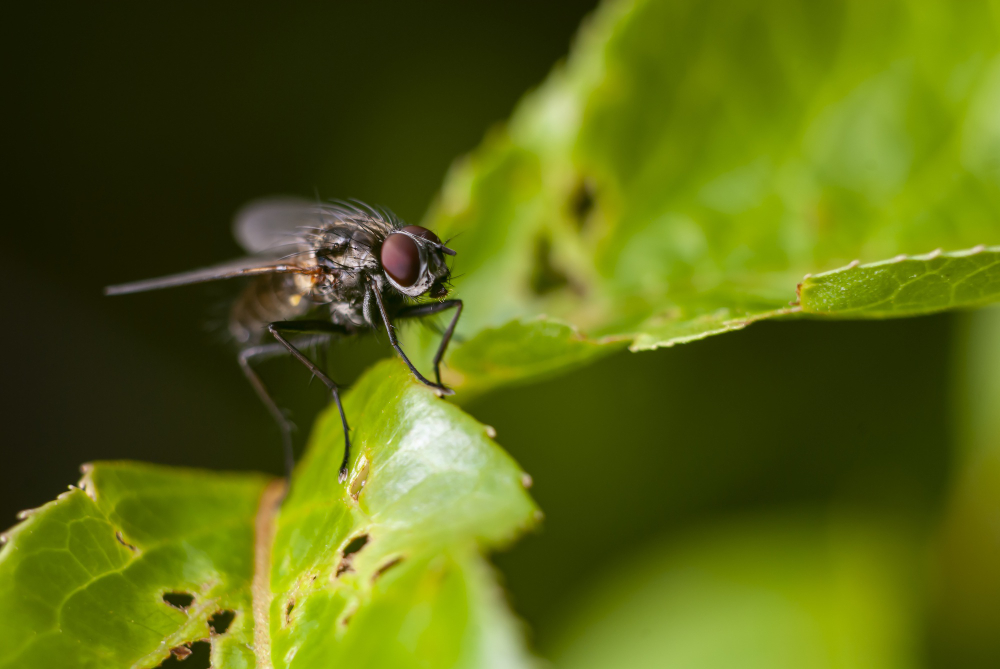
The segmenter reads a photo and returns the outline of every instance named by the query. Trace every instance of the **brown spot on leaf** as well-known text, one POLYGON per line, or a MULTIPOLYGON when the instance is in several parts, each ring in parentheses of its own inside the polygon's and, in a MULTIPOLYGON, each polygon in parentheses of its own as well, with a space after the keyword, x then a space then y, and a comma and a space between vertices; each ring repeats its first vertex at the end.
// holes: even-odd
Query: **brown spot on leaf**
POLYGON ((188 658, 192 653, 191 649, 186 646, 177 646, 179 647, 172 648, 171 652, 177 659, 182 661, 188 658))
POLYGON ((183 667, 183 669, 211 669, 211 644, 206 640, 201 640, 172 648, 168 657, 155 669, 171 669, 177 667, 183 667))
POLYGON ((372 576, 372 580, 373 582, 382 576, 385 572, 398 565, 404 560, 404 556, 396 556, 379 567, 372 576))
POLYGON ((356 601, 353 605, 349 605, 342 616, 339 621, 340 625, 347 627, 356 612, 358 607, 357 603, 356 601))
POLYGON ((125 540, 121 531, 119 529, 115 535, 118 542, 122 545, 134 552, 137 552, 138 549, 133 545, 129 543, 125 540))

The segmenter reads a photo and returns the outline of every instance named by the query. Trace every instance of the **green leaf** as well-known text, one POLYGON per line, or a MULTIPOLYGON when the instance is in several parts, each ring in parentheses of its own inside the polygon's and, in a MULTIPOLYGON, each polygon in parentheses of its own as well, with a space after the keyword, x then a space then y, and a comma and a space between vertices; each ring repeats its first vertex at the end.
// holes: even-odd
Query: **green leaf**
POLYGON ((41 508, 22 514, 25 520, 6 534, 6 544, 0 553, 0 667, 154 667, 174 648, 210 636, 209 618, 226 610, 236 614, 224 635, 212 637, 215 666, 253 666, 252 652, 248 650, 253 628, 249 588, 253 566, 253 518, 266 478, 251 474, 219 474, 130 463, 106 462, 87 467, 81 485, 41 508), (166 592, 194 597, 185 610, 177 608, 163 600, 166 592))
POLYGON ((342 484, 336 480, 344 442, 335 408, 317 423, 308 453, 296 471, 290 494, 279 507, 282 484, 254 474, 219 474, 130 463, 99 463, 87 468, 81 485, 32 513, 8 533, 0 557, 0 667, 155 667, 176 648, 209 638, 214 667, 315 667, 347 662, 370 667, 520 667, 529 663, 519 635, 481 551, 508 543, 538 520, 539 513, 525 490, 530 480, 487 434, 487 428, 414 381, 400 361, 391 360, 372 368, 344 399, 355 445, 350 479, 342 484), (212 617, 226 610, 236 614, 225 633, 213 634, 208 627, 212 617), (168 592, 194 598, 183 611, 163 599, 168 592))
POLYGON ((406 367, 394 360, 380 363, 351 390, 343 405, 353 424, 353 464, 347 484, 337 484, 343 441, 339 415, 334 406, 318 421, 308 453, 299 467, 277 523, 271 571, 271 656, 275 668, 352 665, 404 667, 413 666, 472 667, 507 666, 519 652, 512 636, 494 626, 498 596, 476 549, 507 544, 536 521, 537 509, 524 490, 530 480, 490 438, 485 427, 413 380, 406 367))
POLYGON ((892 260, 846 268, 807 278, 800 286, 799 294, 802 312, 854 317, 884 317, 923 314, 961 306, 966 307, 985 305, 1000 299, 1000 247, 989 248, 978 247, 970 251, 946 254, 938 252, 914 257, 901 256, 892 260))
MULTIPOLYGON (((760 319, 795 316, 891 317, 985 304, 998 298, 994 260, 1000 239, 1000 23, 989 1, 963 2, 959 8, 932 2, 831 0, 803 3, 790 0, 637 0, 606 3, 584 26, 567 61, 520 103, 506 127, 495 130, 471 156, 455 164, 426 223, 457 249, 458 293, 467 305, 458 330, 465 343, 448 360, 451 383, 474 390, 555 372, 600 354, 589 344, 645 350, 734 330, 760 319), (509 343, 496 335, 513 327, 524 346, 513 355, 509 343), (891 263, 898 255, 928 253, 935 248, 949 252, 891 263), (550 327, 538 313, 572 326, 550 327), (796 286, 809 274, 802 287, 802 305, 797 304, 796 286), (825 275, 855 262, 868 264, 825 275)), ((424 333, 421 346, 431 349, 434 339, 424 333)))

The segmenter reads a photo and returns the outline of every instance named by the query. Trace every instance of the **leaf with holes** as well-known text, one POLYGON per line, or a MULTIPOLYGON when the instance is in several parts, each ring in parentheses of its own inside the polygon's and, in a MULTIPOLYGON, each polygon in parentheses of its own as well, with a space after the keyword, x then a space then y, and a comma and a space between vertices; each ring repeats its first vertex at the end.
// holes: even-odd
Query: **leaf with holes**
POLYGON ((108 462, 86 467, 80 487, 63 494, 58 500, 23 515, 25 521, 8 532, 0 557, 0 667, 23 669, 57 667, 155 667, 172 653, 185 657, 194 641, 211 639, 215 666, 253 666, 253 656, 247 645, 252 641, 253 621, 249 587, 253 571, 253 520, 266 477, 250 474, 230 475, 129 463, 108 462))
POLYGON ((530 480, 486 433, 488 429, 415 382, 399 361, 386 361, 369 372, 345 398, 356 444, 351 478, 341 485, 336 479, 344 441, 335 409, 318 422, 308 454, 297 469, 289 497, 279 506, 283 484, 255 474, 220 474, 129 463, 99 463, 87 468, 81 486, 29 514, 7 534, 0 558, 0 668, 156 666, 173 654, 180 660, 210 642, 212 667, 316 667, 348 662, 368 667, 465 667, 520 666, 528 662, 519 635, 481 550, 507 543, 536 522, 538 512, 525 489, 530 480))
POLYGON ((343 443, 339 415, 334 407, 317 423, 308 454, 299 466, 291 492, 276 521, 270 581, 270 656, 275 667, 337 666, 343 664, 395 667, 418 666, 417 657, 431 666, 504 667, 521 654, 509 623, 499 614, 501 597, 477 549, 505 544, 535 522, 538 511, 524 490, 530 481, 487 434, 485 427, 415 382, 399 361, 386 361, 367 374, 347 396, 344 409, 351 418, 355 456, 347 483, 336 484, 343 443))
MULTIPOLYGON (((1000 29, 991 3, 974 0, 958 7, 894 0, 741 1, 715 0, 638 0, 608 2, 584 25, 568 60, 518 106, 506 127, 494 131, 477 151, 454 166, 426 223, 457 249, 458 291, 466 305, 458 333, 462 340, 448 361, 451 383, 475 391, 566 369, 629 343, 633 351, 668 346, 742 328, 759 319, 811 316, 898 317, 978 305, 997 300, 996 246, 1000 244, 1000 115, 1000 29), (875 264, 902 254, 915 256, 906 262, 875 264)), ((432 335, 413 332, 413 343, 433 347, 432 335)))

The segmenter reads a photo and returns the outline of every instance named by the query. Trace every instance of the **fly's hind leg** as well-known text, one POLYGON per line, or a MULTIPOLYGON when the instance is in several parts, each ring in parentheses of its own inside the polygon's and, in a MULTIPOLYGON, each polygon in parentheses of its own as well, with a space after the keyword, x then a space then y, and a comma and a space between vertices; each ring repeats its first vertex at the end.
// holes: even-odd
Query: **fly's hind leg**
MULTIPOLYGON (((295 427, 271 396, 259 375, 253 367, 250 361, 263 361, 280 355, 287 354, 287 348, 279 342, 250 346, 241 350, 238 355, 238 361, 243 372, 260 399, 277 423, 281 433, 286 477, 290 478, 294 465, 294 456, 292 434, 295 427)), ((330 335, 324 334, 316 336, 299 339, 294 342, 295 347, 306 348, 315 344, 329 342, 330 335)))
POLYGON ((240 350, 238 360, 243 372, 260 399, 277 423, 281 432, 286 478, 290 479, 294 464, 294 455, 292 437, 294 426, 285 414, 278 406, 267 390, 261 378, 251 364, 251 360, 264 360, 279 355, 287 353, 287 349, 279 343, 274 343, 251 346, 240 350))
POLYGON ((281 346, 300 362, 317 378, 328 388, 332 395, 341 417, 345 443, 344 454, 338 477, 338 482, 344 482, 347 478, 350 453, 350 444, 349 429, 345 413, 342 405, 338 386, 329 376, 304 354, 299 349, 296 344, 290 341, 283 333, 313 333, 336 334, 350 334, 345 328, 336 325, 327 321, 281 321, 268 324, 268 330, 281 346))

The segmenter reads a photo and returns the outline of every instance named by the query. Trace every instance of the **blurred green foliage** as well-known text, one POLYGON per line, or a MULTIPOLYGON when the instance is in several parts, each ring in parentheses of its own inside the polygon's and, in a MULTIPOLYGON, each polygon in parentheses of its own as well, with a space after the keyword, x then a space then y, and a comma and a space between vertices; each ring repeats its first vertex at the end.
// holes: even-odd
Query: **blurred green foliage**
MULTIPOLYGON (((478 151, 454 167, 427 222, 459 251, 460 291, 468 303, 460 328, 476 351, 453 361, 455 383, 471 375, 484 384, 481 367, 466 375, 463 362, 496 357, 474 335, 512 319, 544 314, 569 321, 597 341, 630 341, 634 351, 667 346, 742 327, 762 318, 797 314, 899 316, 988 303, 1000 294, 996 250, 981 254, 981 245, 1000 243, 1000 178, 996 158, 1000 126, 994 111, 1000 90, 997 15, 989 2, 963 3, 960 9, 936 3, 840 1, 664 1, 609 2, 587 21, 567 62, 519 105, 506 129, 495 131, 478 151), (840 266, 932 251, 973 249, 952 258, 918 258, 895 265, 830 272, 840 266), (804 280, 801 305, 795 287, 804 280)), ((573 339, 536 321, 539 338, 573 339)), ((525 361, 525 376, 537 373, 538 362, 525 361)), ((551 359, 550 343, 538 357, 551 359)), ((505 367, 498 383, 512 376, 505 367)))
MULTIPOLYGON (((640 0, 607 3, 585 25, 570 56, 475 153, 455 165, 426 221, 459 251, 457 289, 467 306, 447 373, 478 416, 504 425, 504 441, 540 480, 560 482, 537 495, 552 518, 545 534, 502 559, 519 608, 540 625, 535 646, 560 666, 744 666, 845 667, 986 666, 997 661, 1000 538, 996 532, 997 311, 969 322, 961 407, 947 433, 948 374, 943 321, 885 325, 861 345, 837 324, 762 326, 743 345, 713 344, 683 363, 622 358, 621 349, 645 350, 689 342, 772 318, 905 316, 986 304, 1000 298, 1000 161, 998 16, 996 3, 728 2, 640 0), (590 364, 566 383, 547 381, 514 394, 499 387, 536 381, 590 364)), ((371 369, 345 401, 359 441, 349 482, 334 485, 342 440, 335 414, 322 418, 276 522, 265 617, 273 666, 317 666, 343 660, 373 666, 523 666, 530 661, 480 551, 503 545, 536 521, 521 469, 486 437, 487 428, 413 384, 395 361, 371 369)), ((212 637, 215 666, 249 666, 251 509, 265 482, 260 477, 219 478, 239 490, 220 500, 208 474, 99 464, 85 493, 73 491, 16 527, 0 559, 0 588, 19 607, 41 575, 82 554, 83 571, 41 599, 38 617, 21 620, 0 664, 44 667, 101 635, 93 660, 156 663, 177 645, 200 639, 217 604, 238 612, 230 632, 212 637), (90 597, 119 573, 150 566, 159 549, 172 557, 132 585, 66 609, 75 596, 90 597), (203 518, 206 505, 232 519, 227 534, 187 537, 188 518, 203 518), (197 607, 181 615, 159 598, 176 587, 196 593, 197 607), (181 495, 174 502, 144 498, 147 477, 168 482, 181 495), (114 613, 123 606, 147 627, 140 637, 114 613), (134 520, 113 501, 130 495, 137 488, 134 520), (53 628, 58 645, 37 644, 30 633, 53 628), (60 609, 71 625, 52 627, 60 609)), ((428 354, 434 333, 412 331, 407 342, 428 354)))
POLYGON ((912 569, 906 558, 913 548, 889 526, 881 526, 870 517, 781 517, 745 518, 725 526, 707 528, 691 536, 678 536, 671 543, 631 560, 565 623, 565 632, 552 653, 556 666, 572 669, 613 667, 626 656, 630 667, 711 667, 786 668, 879 667, 889 669, 919 666, 912 569))

